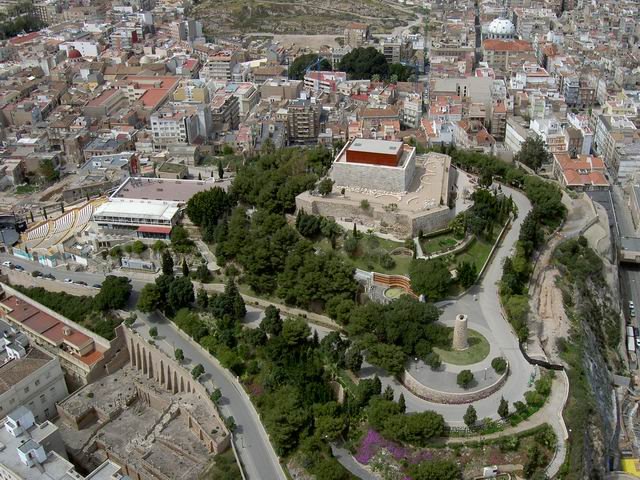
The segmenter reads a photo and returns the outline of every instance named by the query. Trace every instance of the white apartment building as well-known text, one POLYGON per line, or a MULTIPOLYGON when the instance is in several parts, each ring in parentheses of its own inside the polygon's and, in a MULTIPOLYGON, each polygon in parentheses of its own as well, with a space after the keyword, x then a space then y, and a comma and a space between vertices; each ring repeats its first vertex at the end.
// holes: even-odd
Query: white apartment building
POLYGON ((199 73, 201 79, 222 82, 228 82, 232 80, 232 74, 235 66, 238 62, 235 52, 229 51, 221 51, 209 57, 199 73))
POLYGON ((532 131, 542 138, 546 145, 550 154, 566 152, 567 148, 565 136, 560 123, 554 118, 536 118, 531 121, 530 127, 532 131))
POLYGON ((59 360, 55 357, 36 346, 30 346, 25 334, 8 334, 0 340, 0 361, 4 362, 0 367, 0 418, 20 406, 28 407, 38 422, 57 417, 56 403, 67 396, 68 392, 59 360))
POLYGON ((191 144, 200 134, 198 110, 196 106, 172 104, 164 107, 159 110, 150 117, 154 149, 159 150, 165 149, 172 144, 191 144))
POLYGON ((0 443, 3 447, 0 451, 0 480, 123 480, 127 478, 120 466, 109 460, 105 461, 87 476, 82 475, 76 471, 74 465, 68 460, 64 444, 58 429, 55 425, 48 421, 38 424, 30 410, 23 406, 12 411, 0 422, 0 443))

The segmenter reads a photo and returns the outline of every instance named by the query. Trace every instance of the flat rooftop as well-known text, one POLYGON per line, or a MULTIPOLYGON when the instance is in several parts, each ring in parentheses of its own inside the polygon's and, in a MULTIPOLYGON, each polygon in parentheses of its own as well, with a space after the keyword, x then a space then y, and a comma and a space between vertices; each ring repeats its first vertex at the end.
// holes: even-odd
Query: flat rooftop
POLYGON ((43 470, 33 467, 29 467, 22 462, 18 454, 18 448, 29 440, 38 442, 52 434, 56 427, 48 421, 33 427, 27 432, 15 437, 5 429, 5 421, 0 422, 0 442, 4 447, 0 452, 0 463, 24 480, 68 480, 78 478, 73 474, 76 470, 71 463, 54 452, 49 452, 46 461, 40 464, 43 470))
POLYGON ((347 149, 351 151, 373 153, 391 155, 397 154, 403 146, 403 142, 369 139, 355 139, 347 149))
POLYGON ((113 194, 110 199, 119 199, 154 200, 177 202, 175 203, 185 203, 193 196, 197 193, 211 189, 215 186, 219 186, 226 189, 227 182, 218 182, 199 180, 185 180, 139 177, 129 177, 122 184, 113 194))
MULTIPOLYGON (((377 192, 364 189, 356 189, 345 186, 346 191, 344 196, 338 193, 334 193, 322 198, 323 202, 333 203, 337 206, 344 203, 359 205, 362 200, 367 200, 371 205, 384 207, 390 204, 396 204, 398 211, 411 215, 430 210, 439 209, 448 207, 440 205, 441 198, 447 193, 450 164, 450 156, 432 152, 426 155, 417 156, 415 174, 407 192, 377 192)), ((312 194, 308 192, 304 192, 299 195, 306 198, 312 194)), ((380 168, 396 168, 398 167, 376 166, 380 168)), ((319 197, 312 197, 315 201, 319 197)))
POLYGON ((27 355, 20 359, 8 360, 8 362, 0 366, 0 395, 4 393, 27 377, 53 360, 53 357, 37 347, 33 346, 28 348, 27 355))
POLYGON ((94 213, 94 218, 97 216, 102 216, 118 218, 137 218, 155 220, 157 219, 170 221, 177 214, 179 207, 172 203, 166 203, 138 201, 110 201, 99 206, 94 213))

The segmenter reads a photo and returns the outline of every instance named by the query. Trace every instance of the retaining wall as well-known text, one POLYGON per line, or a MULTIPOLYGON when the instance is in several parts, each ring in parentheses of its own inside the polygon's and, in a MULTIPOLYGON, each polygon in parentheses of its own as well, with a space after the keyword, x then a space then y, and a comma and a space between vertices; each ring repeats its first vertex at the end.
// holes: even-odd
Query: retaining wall
POLYGON ((400 379, 403 385, 416 396, 425 400, 437 403, 448 404, 460 404, 471 403, 486 398, 499 390, 505 383, 509 373, 508 367, 506 372, 495 382, 491 385, 483 389, 471 392, 462 392, 458 393, 452 392, 445 392, 434 390, 421 383, 406 370, 401 374, 400 379))

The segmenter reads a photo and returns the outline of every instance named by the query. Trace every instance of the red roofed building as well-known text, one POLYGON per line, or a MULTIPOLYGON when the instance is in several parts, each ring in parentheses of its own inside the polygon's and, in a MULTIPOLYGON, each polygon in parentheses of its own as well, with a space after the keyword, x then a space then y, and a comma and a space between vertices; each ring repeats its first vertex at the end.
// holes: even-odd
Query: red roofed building
POLYGON ((603 160, 596 156, 579 154, 576 159, 571 159, 569 153, 556 153, 554 156, 553 170, 554 174, 561 184, 567 188, 578 191, 597 190, 608 190, 610 185, 605 176, 605 165, 603 160))
POLYGON ((11 38, 9 41, 10 44, 16 46, 23 45, 39 40, 41 36, 39 32, 32 32, 27 34, 11 38))
POLYGON ((0 283, 0 319, 26 333, 30 340, 50 353, 57 356, 70 384, 80 386, 91 382, 117 368, 127 359, 126 348, 120 344, 121 338, 117 337, 111 342, 53 311, 6 285, 0 283), (119 346, 112 348, 115 343, 119 346))
POLYGON ((464 119, 453 123, 454 127, 453 137, 456 147, 471 150, 482 152, 488 154, 493 153, 493 148, 496 142, 495 138, 489 133, 480 121, 464 119))
POLYGON ((484 61, 492 68, 497 70, 506 71, 511 63, 518 62, 523 63, 526 61, 537 61, 533 48, 531 43, 523 40, 513 40, 485 39, 482 43, 481 49, 484 61))

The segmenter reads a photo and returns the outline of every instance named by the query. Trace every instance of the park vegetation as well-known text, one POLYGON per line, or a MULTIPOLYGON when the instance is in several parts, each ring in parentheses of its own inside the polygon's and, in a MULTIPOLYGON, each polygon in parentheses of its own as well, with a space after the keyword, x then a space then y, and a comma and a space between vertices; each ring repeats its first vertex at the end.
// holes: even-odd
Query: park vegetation
POLYGON ((129 278, 111 275, 106 277, 98 294, 93 297, 72 295, 65 292, 54 292, 48 291, 41 287, 28 288, 19 286, 13 287, 22 293, 59 314, 85 327, 108 340, 115 338, 115 328, 121 323, 121 319, 111 312, 126 307, 132 287, 129 278))

